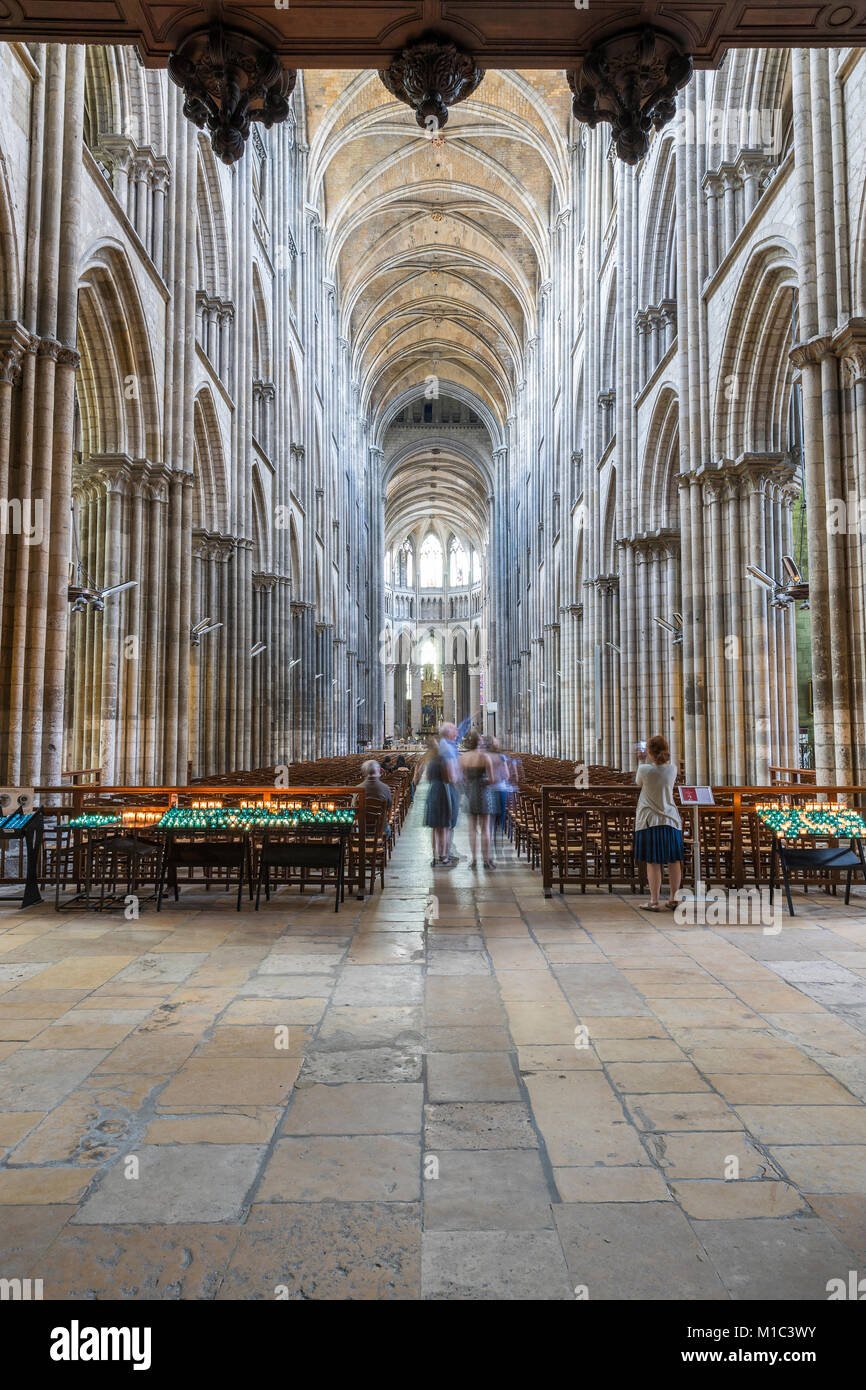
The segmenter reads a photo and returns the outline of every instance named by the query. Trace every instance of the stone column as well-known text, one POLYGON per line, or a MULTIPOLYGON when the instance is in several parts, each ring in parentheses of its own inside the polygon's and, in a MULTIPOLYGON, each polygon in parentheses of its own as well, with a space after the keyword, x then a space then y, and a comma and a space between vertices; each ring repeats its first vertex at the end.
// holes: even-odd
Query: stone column
POLYGON ((455 685, 455 664, 449 663, 443 665, 442 677, 443 683, 443 712, 445 721, 456 722, 455 685))
POLYGON ((393 663, 386 663, 384 670, 385 676, 384 690, 385 698, 385 731, 388 736, 393 737, 395 733, 395 675, 401 668, 393 663))
POLYGON ((411 667, 411 707, 410 716, 412 731, 415 732, 421 729, 422 709, 422 685, 423 667, 413 663, 411 667))

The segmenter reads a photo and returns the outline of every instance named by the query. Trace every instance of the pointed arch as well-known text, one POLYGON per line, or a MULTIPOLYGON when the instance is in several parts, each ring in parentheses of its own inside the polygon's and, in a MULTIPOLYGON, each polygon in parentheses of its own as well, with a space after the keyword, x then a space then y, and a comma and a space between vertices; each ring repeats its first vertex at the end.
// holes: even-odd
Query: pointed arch
POLYGON ((785 447, 789 401, 794 372, 788 356, 792 341, 793 297, 797 289, 796 257, 793 247, 775 240, 756 248, 744 270, 729 316, 715 394, 713 448, 714 458, 736 458, 744 452, 779 452, 785 447))
POLYGON ((231 280, 227 258, 227 250, 231 243, 228 234, 228 227, 218 165, 210 145, 204 136, 199 136, 197 168, 197 227, 196 231, 199 281, 197 288, 211 297, 229 299, 231 280))
POLYGON ((228 483, 223 440, 210 387, 204 386, 197 394, 194 404, 194 469, 196 477, 193 511, 193 528, 220 533, 228 531, 228 483))
POLYGON ((269 316, 258 265, 254 260, 252 270, 253 314, 252 321, 253 343, 253 378, 270 382, 272 371, 271 336, 269 316))
POLYGON ((297 601, 300 597, 303 586, 303 571, 301 561, 301 551, 298 534, 296 519, 293 512, 290 518, 289 535, 290 572, 291 593, 293 601, 297 601))
POLYGON ((616 509, 617 475, 615 468, 611 468, 609 476, 603 515, 602 540, 602 555, 603 573, 612 574, 617 571, 616 545, 616 509))
POLYGON ((673 138, 663 138, 660 143, 648 192, 641 191, 641 206, 646 209, 647 218, 641 258, 639 303, 642 307, 651 305, 658 306, 666 299, 676 299, 676 163, 673 138))
POLYGON ((253 570, 266 574, 271 571, 272 541, 270 530, 269 510, 267 506, 265 491, 258 462, 254 461, 252 469, 252 489, 253 561, 253 570))
POLYGON ((85 455, 126 453, 133 458, 161 459, 161 427, 159 402, 150 333, 134 277, 124 249, 118 243, 104 242, 91 249, 86 257, 79 290, 79 348, 82 360, 77 382, 82 432, 82 448, 85 455))
POLYGON ((678 499, 676 478, 679 472, 679 405, 677 396, 672 388, 666 387, 660 392, 655 404, 648 432, 639 485, 639 529, 645 531, 661 529, 677 529, 679 524, 678 499))
POLYGON ((11 321, 19 318, 20 288, 20 257, 15 220, 12 212, 13 201, 9 178, 8 165, 2 149, 0 149, 0 321, 11 321))

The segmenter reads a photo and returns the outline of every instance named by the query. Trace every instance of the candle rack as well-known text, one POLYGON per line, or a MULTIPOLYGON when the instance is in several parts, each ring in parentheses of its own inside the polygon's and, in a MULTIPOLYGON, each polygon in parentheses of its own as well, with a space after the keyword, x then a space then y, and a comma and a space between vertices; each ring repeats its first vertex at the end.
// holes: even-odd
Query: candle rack
MULTIPOLYGON (((43 902, 38 883, 38 861, 44 833, 44 817, 42 807, 37 807, 28 812, 20 804, 17 809, 0 820, 0 839, 19 841, 19 851, 26 861, 26 871, 23 876, 24 888, 21 898, 21 907, 25 908, 43 902)), ((17 901, 17 898, 8 898, 4 896, 0 905, 4 905, 17 901)))
POLYGON ((755 809, 762 823, 773 835, 769 876, 769 894, 771 904, 774 899, 776 868, 778 861, 790 915, 795 916, 790 886, 790 869, 841 871, 846 872, 845 905, 849 905, 852 874, 859 869, 866 880, 866 859, 863 848, 863 838, 866 833, 866 824, 859 812, 840 803, 813 802, 796 805, 777 803, 758 804, 755 809), (807 845, 802 842, 808 839, 849 840, 849 845, 807 845))

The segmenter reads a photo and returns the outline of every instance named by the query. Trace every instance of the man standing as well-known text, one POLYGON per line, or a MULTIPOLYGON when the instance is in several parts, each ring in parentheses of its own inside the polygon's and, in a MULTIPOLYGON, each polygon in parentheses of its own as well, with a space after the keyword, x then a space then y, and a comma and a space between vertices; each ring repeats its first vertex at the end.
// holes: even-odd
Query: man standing
POLYGON ((452 865, 456 864, 462 856, 453 853, 452 847, 453 835, 458 819, 459 807, 459 784, 462 780, 462 774, 457 743, 458 731, 455 724, 447 722, 440 725, 439 753, 441 758, 447 761, 450 776, 448 784, 448 790, 451 803, 451 824, 447 833, 445 863, 452 865))

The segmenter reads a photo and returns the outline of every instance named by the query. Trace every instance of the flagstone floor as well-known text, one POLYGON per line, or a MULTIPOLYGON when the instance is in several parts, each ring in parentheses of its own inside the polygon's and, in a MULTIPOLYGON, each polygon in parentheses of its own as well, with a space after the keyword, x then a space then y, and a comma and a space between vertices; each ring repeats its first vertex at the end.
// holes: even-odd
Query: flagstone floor
POLYGON ((603 892, 543 899, 538 878, 506 848, 496 871, 433 870, 417 803, 386 874, 386 891, 334 914, 331 900, 282 891, 263 912, 234 912, 232 895, 182 894, 179 907, 126 922, 121 914, 0 909, 0 1278, 42 1278, 45 1298, 214 1299, 826 1299, 828 1281, 866 1270, 866 905, 810 892, 777 935, 749 925, 695 927, 640 910, 640 898, 603 892))

